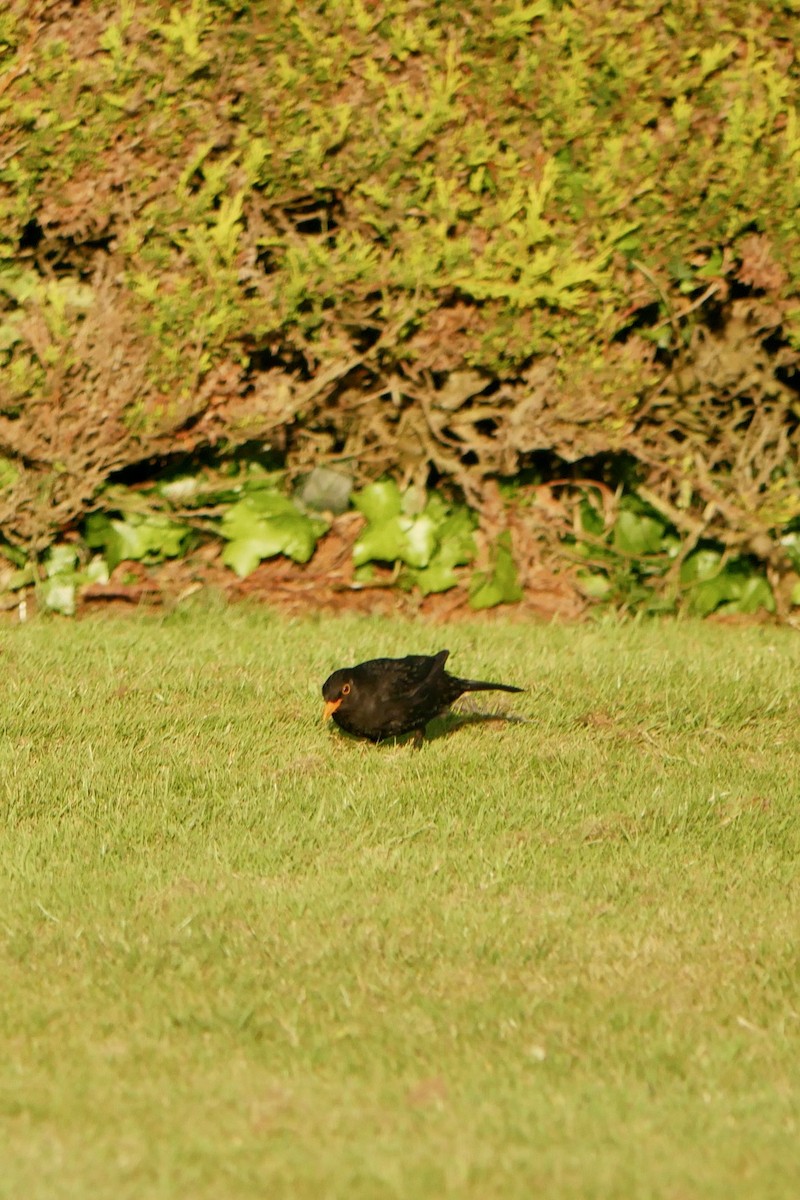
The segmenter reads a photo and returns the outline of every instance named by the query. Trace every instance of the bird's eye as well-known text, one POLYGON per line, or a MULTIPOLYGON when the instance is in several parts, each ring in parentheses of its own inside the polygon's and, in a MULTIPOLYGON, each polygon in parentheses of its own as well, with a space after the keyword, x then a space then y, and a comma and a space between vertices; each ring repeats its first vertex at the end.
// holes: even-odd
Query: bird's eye
POLYGON ((351 686, 349 683, 345 683, 342 687, 342 695, 345 696, 351 693, 351 686))

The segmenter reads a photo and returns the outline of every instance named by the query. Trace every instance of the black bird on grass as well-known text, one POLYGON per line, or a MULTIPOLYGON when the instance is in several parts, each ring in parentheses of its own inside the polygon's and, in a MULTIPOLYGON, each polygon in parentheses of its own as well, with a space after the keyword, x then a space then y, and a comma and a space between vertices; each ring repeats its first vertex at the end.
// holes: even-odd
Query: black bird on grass
POLYGON ((511 685, 458 678, 447 673, 443 667, 450 651, 442 650, 434 656, 413 655, 398 659, 380 658, 335 671, 323 684, 324 718, 333 717, 334 722, 346 732, 376 742, 414 732, 416 746, 421 745, 427 723, 447 711, 457 698, 467 692, 495 690, 517 693, 524 689, 511 685))

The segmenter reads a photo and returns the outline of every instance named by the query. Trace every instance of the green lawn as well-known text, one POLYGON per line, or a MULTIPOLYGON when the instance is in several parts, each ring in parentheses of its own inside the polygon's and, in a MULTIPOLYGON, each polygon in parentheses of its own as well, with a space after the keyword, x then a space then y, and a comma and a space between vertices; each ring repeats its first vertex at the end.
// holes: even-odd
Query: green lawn
POLYGON ((663 623, 564 628, 514 624, 436 626, 364 619, 286 621, 259 609, 225 608, 154 617, 40 622, 0 629, 0 1064, 0 1196, 34 1200, 123 1198, 347 1200, 564 1197, 795 1200, 800 1190, 800 640, 791 631, 663 623), (377 655, 435 651, 446 645, 454 672, 526 685, 527 695, 473 698, 530 719, 443 729, 422 748, 355 743, 322 724, 320 685, 332 668, 377 655))

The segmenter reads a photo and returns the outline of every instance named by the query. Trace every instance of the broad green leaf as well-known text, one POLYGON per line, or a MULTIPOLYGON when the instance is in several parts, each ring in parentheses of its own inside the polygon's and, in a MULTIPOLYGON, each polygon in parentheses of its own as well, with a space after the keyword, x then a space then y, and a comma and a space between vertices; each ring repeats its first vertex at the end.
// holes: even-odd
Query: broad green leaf
POLYGON ((608 577, 599 572, 579 571, 576 576, 581 590, 586 596, 592 599, 605 599, 612 590, 612 585, 608 577))
POLYGON ((427 567, 410 572, 412 579, 423 595, 447 591, 458 584, 459 579, 452 565, 437 556, 427 567))
POLYGON ((150 561, 159 561, 165 557, 178 557, 184 549, 190 534, 189 527, 170 521, 169 518, 158 515, 154 515, 142 519, 138 529, 144 549, 144 557, 150 561))
POLYGON ((469 603, 472 608, 478 610, 496 606, 503 602, 502 590, 491 575, 476 572, 470 583, 469 590, 469 603))
POLYGON ((436 532, 434 522, 423 513, 416 520, 400 514, 379 522, 370 522, 355 544, 353 550, 353 559, 356 567, 372 560, 391 562, 400 561, 411 567, 420 568, 427 566, 436 547, 436 532))
POLYGON ((747 579, 741 578, 737 589, 738 593, 732 600, 722 606, 722 611, 751 614, 763 608, 770 612, 775 612, 775 603, 773 593, 766 579, 762 576, 753 574, 747 579))
POLYGON ((258 533, 261 521, 265 518, 283 515, 298 516, 300 512, 290 499, 276 492, 267 490, 258 490, 248 494, 226 511, 220 524, 220 534, 227 539, 246 538, 258 533))
POLYGON ((369 523, 353 546, 353 560, 356 568, 370 561, 378 561, 393 562, 401 558, 406 545, 406 531, 404 526, 408 519, 396 515, 377 523, 369 523))
POLYGON ((15 591, 32 584, 35 582, 35 575, 32 563, 25 566, 13 572, 5 585, 9 591, 15 591))
POLYGON ((242 577, 251 573, 261 560, 283 554, 302 564, 310 559, 314 551, 318 537, 326 528, 325 522, 310 520, 292 506, 292 511, 250 522, 246 532, 230 540, 222 552, 222 561, 242 577))
POLYGON ((105 548, 110 535, 111 527, 109 518, 103 513, 93 513, 84 521, 83 534, 83 539, 90 548, 99 549, 105 548))
POLYGON ((666 525, 652 517, 624 509, 619 514, 614 526, 613 537, 614 546, 624 554, 635 556, 660 553, 662 549, 662 541, 666 525))
POLYGON ((438 527, 448 519, 448 515, 450 511, 450 507, 444 499, 436 492, 432 492, 428 496, 422 512, 429 516, 438 527))
POLYGON ((262 554, 262 542, 256 537, 243 537, 227 543, 222 552, 221 558, 223 563, 231 568, 239 577, 243 578, 253 572, 266 555, 262 554))
POLYGON ((796 531, 791 531, 780 538, 780 544, 784 548, 786 555, 792 566, 796 571, 800 571, 800 532, 796 531))
POLYGON ((99 555, 95 555, 88 565, 85 572, 86 580, 91 583, 99 583, 106 584, 109 580, 109 571, 108 566, 103 557, 99 555))
POLYGON ((56 544, 50 548, 45 563, 45 570, 48 577, 74 572, 78 559, 78 554, 73 546, 62 544, 56 544))
POLYGON ((353 504, 367 519, 371 523, 379 523, 399 515, 402 511, 402 496, 396 483, 391 479, 370 484, 352 497, 353 504))
POLYGON ((194 476, 182 476, 158 484, 157 491, 171 503, 177 505, 184 505, 196 498, 203 486, 202 480, 194 476))
POLYGON ((450 565, 465 565, 475 559, 476 547, 474 538, 475 518, 465 507, 459 506, 438 526, 437 533, 440 548, 437 554, 445 556, 450 565))
POLYGON ((588 500, 584 498, 580 501, 579 510, 580 521, 582 530, 586 533, 599 538, 604 532, 605 526, 602 513, 588 500))
POLYGON ((110 518, 103 514, 92 514, 87 520, 84 527, 84 539, 90 548, 103 550, 105 558, 111 571, 123 560, 157 562, 166 557, 177 557, 183 552, 191 535, 189 527, 172 521, 168 518, 157 514, 150 516, 131 514, 122 518, 110 518))
POLYGON ((246 492, 241 503, 251 506, 255 512, 268 516, 275 516, 299 511, 291 498, 271 488, 258 484, 254 486, 247 485, 246 492))
POLYGON ((689 594, 689 607, 691 611, 701 616, 709 615, 725 601, 733 598, 730 579, 724 572, 719 574, 714 578, 700 582, 689 594))
POLYGON ((729 564, 713 578, 701 582, 691 590, 689 597, 689 608, 702 617, 717 610, 733 613, 751 614, 761 607, 774 612, 775 604, 771 588, 765 578, 753 570, 748 570, 747 563, 737 560, 729 564))
POLYGON ((144 544, 137 528, 125 520, 109 518, 103 514, 93 514, 86 520, 84 536, 87 545, 94 549, 103 549, 110 571, 114 570, 118 563, 125 560, 137 560, 144 556, 144 544))
POLYGON ((433 520, 428 516, 423 514, 409 523, 405 533, 405 544, 402 552, 399 556, 407 565, 418 568, 423 568, 428 565, 436 545, 436 529, 433 520))
POLYGON ((680 571, 680 578, 682 583, 690 583, 696 581, 711 580, 718 572, 722 556, 721 552, 711 549, 701 549, 687 558, 682 565, 680 571))
POLYGON ((282 536, 283 542, 280 552, 300 563, 307 562, 313 555, 319 533, 325 528, 324 523, 315 523, 296 510, 292 513, 273 517, 266 523, 272 531, 277 532, 282 536))
MULTIPOLYGON (((435 501, 435 497, 431 497, 422 485, 410 485, 402 494, 402 513, 410 518, 416 518, 431 507, 431 498, 435 501)), ((427 513, 435 519, 436 505, 434 501, 432 512, 427 513)))
POLYGON ((74 616, 75 608, 76 578, 72 576, 54 575, 44 581, 41 587, 40 594, 46 608, 67 616, 74 616))
POLYGON ((497 539, 493 568, 489 573, 476 572, 471 580, 469 590, 469 603, 472 608, 481 609, 495 606, 501 603, 512 603, 523 599, 523 592, 518 582, 517 573, 510 547, 510 534, 506 531, 497 539))

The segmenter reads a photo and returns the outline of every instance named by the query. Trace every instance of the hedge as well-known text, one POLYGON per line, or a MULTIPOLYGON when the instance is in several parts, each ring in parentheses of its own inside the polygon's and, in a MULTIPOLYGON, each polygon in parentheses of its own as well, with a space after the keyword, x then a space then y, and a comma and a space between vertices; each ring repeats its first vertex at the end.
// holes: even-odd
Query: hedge
POLYGON ((781 567, 783 539, 800 517, 797 446, 800 380, 800 158, 796 0, 783 3, 519 0, 275 2, 123 0, 119 3, 17 2, 0 13, 0 524, 6 542, 36 552, 103 504, 103 487, 134 469, 144 475, 209 448, 271 447, 294 477, 319 464, 336 464, 360 484, 388 473, 419 482, 448 481, 480 512, 488 484, 546 462, 550 473, 608 478, 609 463, 628 462, 631 486, 695 548, 705 539, 781 567))

